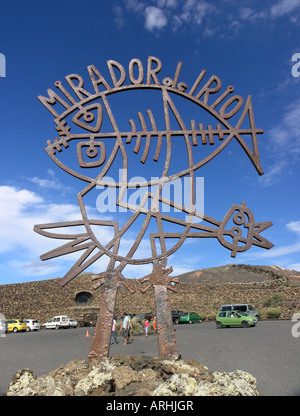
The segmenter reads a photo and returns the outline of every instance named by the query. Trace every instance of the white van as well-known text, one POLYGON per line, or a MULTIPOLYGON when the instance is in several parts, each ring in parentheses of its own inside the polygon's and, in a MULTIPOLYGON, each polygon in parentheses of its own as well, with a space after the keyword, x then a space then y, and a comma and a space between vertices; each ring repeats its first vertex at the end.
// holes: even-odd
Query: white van
POLYGON ((55 316, 54 318, 47 322, 43 324, 43 328, 45 329, 49 329, 53 328, 57 329, 62 328, 69 328, 70 326, 69 318, 67 316, 63 315, 59 316, 55 316))
POLYGON ((257 320, 259 320, 259 314, 255 308, 250 304, 229 304, 227 305, 221 305, 220 310, 221 311, 239 311, 244 312, 252 316, 256 317, 257 320))

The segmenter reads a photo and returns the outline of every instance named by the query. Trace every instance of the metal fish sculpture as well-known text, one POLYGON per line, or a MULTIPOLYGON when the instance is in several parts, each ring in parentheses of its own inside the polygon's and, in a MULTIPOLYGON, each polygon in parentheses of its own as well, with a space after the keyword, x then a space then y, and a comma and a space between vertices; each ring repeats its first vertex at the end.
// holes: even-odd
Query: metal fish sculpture
POLYGON ((87 67, 93 91, 87 89, 81 76, 72 73, 65 78, 71 90, 71 94, 60 81, 54 82, 61 95, 48 88, 48 97, 41 96, 37 97, 53 116, 59 138, 47 141, 46 152, 57 165, 67 173, 87 183, 77 196, 82 218, 77 221, 35 225, 34 230, 44 236, 69 241, 61 246, 41 256, 44 260, 71 253, 83 251, 79 259, 60 281, 62 287, 104 255, 110 259, 106 271, 93 275, 94 287, 103 286, 103 296, 95 333, 88 358, 103 358, 108 357, 111 325, 116 299, 117 289, 133 291, 123 275, 124 268, 128 265, 152 264, 153 271, 141 280, 143 292, 153 286, 156 300, 159 347, 161 356, 169 357, 178 354, 168 301, 167 290, 176 290, 177 279, 169 276, 173 268, 166 268, 168 257, 177 251, 187 238, 215 238, 235 256, 239 252, 244 252, 254 245, 268 249, 274 245, 259 234, 271 226, 271 222, 255 222, 253 214, 246 206, 245 202, 231 207, 221 222, 196 210, 196 171, 216 157, 232 140, 236 140, 244 151, 259 174, 263 174, 260 162, 257 138, 264 131, 255 127, 251 96, 245 100, 239 95, 231 95, 235 89, 230 85, 218 96, 222 83, 214 74, 204 83, 206 71, 201 72, 189 90, 187 84, 179 79, 182 63, 178 63, 174 76, 158 79, 162 64, 158 58, 148 57, 146 72, 140 59, 132 59, 129 64, 128 74, 130 83, 125 85, 126 71, 121 63, 111 60, 107 61, 111 82, 107 80, 93 64, 87 67), (99 186, 119 190, 114 204, 128 210, 130 215, 122 226, 116 221, 88 218, 84 199, 99 186), (187 206, 162 193, 167 183, 188 177, 190 198, 187 206), (152 160, 156 163, 155 177, 151 177, 152 169, 146 170, 147 176, 144 180, 130 181, 129 168, 146 167, 152 160), (143 219, 136 237, 125 254, 120 255, 120 243, 126 238, 126 234, 141 218, 143 219), (94 227, 109 227, 112 235, 111 240, 103 244, 93 231, 94 227), (127 191, 139 187, 144 193, 135 204, 125 199, 127 191), (149 242, 149 255, 137 257, 137 249, 146 238, 149 242), (179 110, 178 98, 197 109, 194 117, 188 111, 179 110), (163 212, 163 205, 173 208, 183 214, 183 218, 163 212), (168 232, 170 223, 179 228, 182 232, 168 232), (146 101, 144 95, 155 94, 155 100, 146 101), (121 170, 117 178, 113 178, 115 165, 121 170), (75 233, 76 227, 84 227, 85 232, 75 233), (139 90, 139 99, 131 95, 134 90, 139 90), (151 220, 156 226, 156 232, 150 226, 151 220), (61 233, 52 229, 68 229, 61 233))

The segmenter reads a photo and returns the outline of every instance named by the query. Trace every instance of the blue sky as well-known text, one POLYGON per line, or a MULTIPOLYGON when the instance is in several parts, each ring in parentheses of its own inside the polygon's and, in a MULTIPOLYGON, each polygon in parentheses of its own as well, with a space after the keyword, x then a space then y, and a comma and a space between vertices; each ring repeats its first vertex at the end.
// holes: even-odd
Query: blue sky
MULTIPOLYGON (((57 137, 52 115, 38 101, 37 96, 42 95, 59 79, 66 86, 65 76, 78 73, 88 83, 89 75, 86 67, 93 65, 111 82, 106 62, 114 59, 125 68, 128 78, 128 66, 133 57, 140 60, 146 73, 148 56, 158 57, 162 64, 160 80, 174 76, 178 62, 183 62, 179 80, 191 87, 203 69, 207 71, 205 80, 214 74, 222 81, 221 93, 230 85, 234 85, 235 93, 245 99, 251 94, 256 128, 265 130, 257 136, 263 175, 258 175, 245 152, 234 139, 213 161, 196 171, 196 175, 204 178, 204 211, 206 215, 221 221, 231 206, 246 201, 257 222, 272 221, 274 225, 260 234, 275 245, 270 251, 254 246, 234 258, 216 239, 190 239, 167 261, 174 269, 173 275, 196 269, 233 263, 275 265, 300 271, 300 216, 299 212, 300 146, 300 80, 298 76, 297 55, 300 51, 300 4, 298 0, 253 1, 223 0, 213 1, 191 0, 151 0, 71 1, 65 0, 46 2, 16 0, 2 5, 0 20, 0 51, 6 58, 6 77, 0 77, 0 120, 1 150, 0 217, 2 237, 0 241, 0 284, 21 282, 63 277, 79 257, 76 253, 42 262, 38 256, 58 246, 58 241, 33 233, 33 225, 81 219, 76 194, 84 188, 83 182, 61 170, 44 151, 47 141, 57 137)), ((91 217, 115 221, 122 220, 117 213, 100 213, 97 204, 97 196, 91 196, 87 202, 87 211, 91 217)), ((148 273, 152 267, 144 265, 126 267, 126 277, 140 277, 148 273)), ((125 118, 129 112, 125 99, 116 95, 115 104, 116 112, 125 118)), ((104 272, 107 263, 102 259, 85 271, 104 272)), ((174 166, 181 161, 181 154, 172 152, 174 166)), ((187 106, 182 112, 193 112, 193 120, 198 116, 196 110, 187 106)), ((146 111, 152 100, 150 94, 144 107, 136 110, 146 111)), ((135 169, 134 175, 144 176, 146 170, 135 169)), ((137 95, 137 101, 143 102, 144 98, 137 95)), ((134 235, 134 229, 123 247, 134 235)), ((128 158, 134 167, 140 166, 128 158)), ((156 176, 155 168, 150 175, 156 176)), ((200 112, 198 122, 202 121, 200 112)))

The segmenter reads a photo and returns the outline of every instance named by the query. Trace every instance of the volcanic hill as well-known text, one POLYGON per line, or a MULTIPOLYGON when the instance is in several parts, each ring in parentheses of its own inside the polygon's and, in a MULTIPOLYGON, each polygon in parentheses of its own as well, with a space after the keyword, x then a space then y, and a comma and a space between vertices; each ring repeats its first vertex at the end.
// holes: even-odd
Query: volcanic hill
POLYGON ((185 283, 217 284, 226 283, 240 283, 263 282, 270 280, 282 279, 288 281, 293 285, 300 285, 300 272, 283 268, 279 266, 259 266, 240 264, 232 264, 228 265, 202 269, 189 272, 179 275, 180 282, 185 283))

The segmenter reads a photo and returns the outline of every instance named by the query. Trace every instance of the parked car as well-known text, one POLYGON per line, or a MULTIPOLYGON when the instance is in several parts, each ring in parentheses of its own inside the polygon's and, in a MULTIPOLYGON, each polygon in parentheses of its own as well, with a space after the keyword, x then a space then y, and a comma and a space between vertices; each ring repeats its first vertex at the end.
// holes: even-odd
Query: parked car
POLYGON ((227 327, 234 326, 240 326, 244 327, 255 326, 257 322, 257 318, 248 314, 244 312, 236 311, 222 311, 217 314, 216 319, 216 324, 217 328, 222 328, 223 326, 227 327))
POLYGON ((38 321, 35 319, 25 319, 24 321, 26 322, 27 326, 27 332, 34 331, 38 331, 40 329, 40 325, 38 321))
POLYGON ((180 316, 179 323, 189 323, 191 324, 195 322, 201 322, 201 316, 194 312, 182 312, 180 316))
POLYGON ((10 320, 6 320, 8 333, 9 332, 13 332, 15 333, 19 331, 25 332, 27 329, 27 325, 23 320, 17 319, 12 319, 10 320))
POLYGON ((239 311, 244 312, 257 318, 258 321, 259 319, 259 314, 257 310, 250 304, 229 304, 225 305, 221 305, 220 310, 221 311, 235 311, 235 310, 239 311))
POLYGON ((69 318, 65 315, 61 315, 59 316, 55 316, 54 318, 47 322, 43 324, 43 328, 46 329, 50 329, 69 328, 70 326, 69 318))
POLYGON ((171 312, 172 318, 173 323, 178 324, 180 319, 180 317, 183 312, 183 311, 176 310, 172 310, 171 312))
POLYGON ((70 327, 76 328, 78 324, 76 320, 72 319, 69 319, 70 327))

